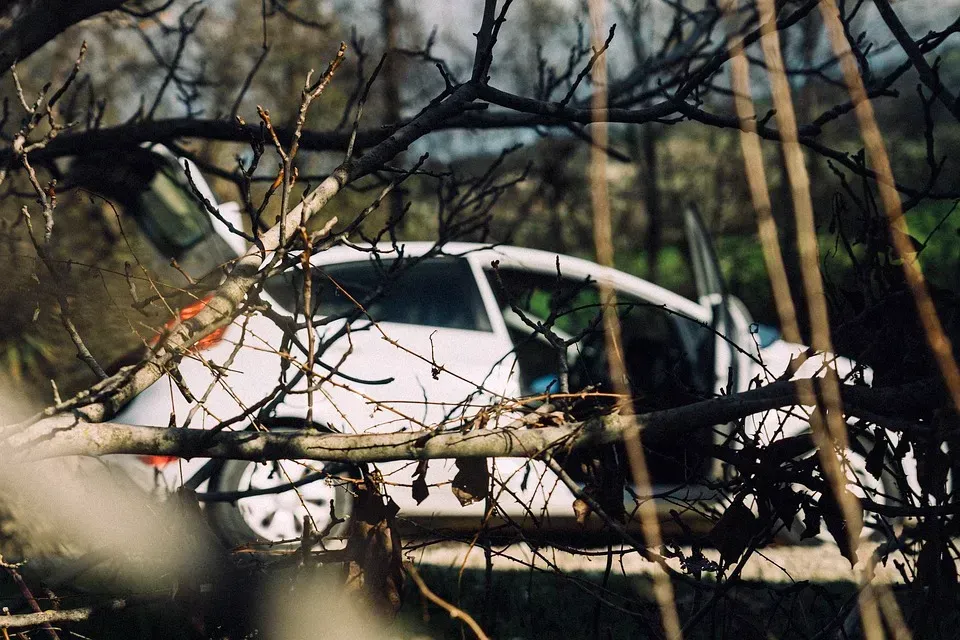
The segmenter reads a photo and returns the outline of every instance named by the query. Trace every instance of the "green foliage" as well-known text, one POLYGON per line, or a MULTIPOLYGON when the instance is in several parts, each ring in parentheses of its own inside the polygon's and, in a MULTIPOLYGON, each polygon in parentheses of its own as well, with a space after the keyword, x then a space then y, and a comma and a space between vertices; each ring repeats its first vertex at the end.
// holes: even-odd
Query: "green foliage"
MULTIPOLYGON (((690 296, 695 296, 695 286, 686 253, 686 248, 679 245, 669 245, 662 248, 658 255, 658 277, 657 284, 670 290, 690 296)), ((642 250, 631 254, 617 256, 617 268, 641 278, 649 278, 649 269, 648 254, 642 250)))
POLYGON ((923 245, 918 257, 925 276, 931 285, 960 292, 960 244, 957 239, 960 234, 960 216, 956 212, 958 202, 932 202, 919 207, 906 215, 910 234, 923 245))

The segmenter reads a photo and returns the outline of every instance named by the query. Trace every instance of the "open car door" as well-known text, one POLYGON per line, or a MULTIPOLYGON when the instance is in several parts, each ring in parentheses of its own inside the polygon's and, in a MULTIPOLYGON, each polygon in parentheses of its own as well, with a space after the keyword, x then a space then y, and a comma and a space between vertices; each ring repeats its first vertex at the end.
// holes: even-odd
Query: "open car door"
POLYGON ((696 207, 689 205, 684 212, 684 224, 689 246, 699 304, 708 309, 711 315, 711 327, 717 334, 714 352, 714 369, 716 376, 715 391, 719 392, 721 388, 729 392, 745 389, 749 383, 750 362, 756 348, 750 332, 753 321, 743 303, 728 294, 712 240, 696 207))

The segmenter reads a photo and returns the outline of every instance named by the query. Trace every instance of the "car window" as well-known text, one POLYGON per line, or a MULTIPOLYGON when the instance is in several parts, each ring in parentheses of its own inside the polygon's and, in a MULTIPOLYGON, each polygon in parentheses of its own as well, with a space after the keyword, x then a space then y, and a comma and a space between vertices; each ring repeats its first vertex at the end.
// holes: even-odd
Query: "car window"
POLYGON ((71 168, 70 180, 73 185, 88 189, 121 206, 134 220, 153 245, 168 258, 179 258, 188 250, 212 234, 212 226, 208 214, 192 194, 185 175, 175 161, 144 149, 120 150, 110 154, 93 154, 79 158, 71 168))
MULTIPOLYGON (((511 302, 533 321, 544 321, 553 313, 557 316, 553 327, 558 334, 580 338, 568 351, 571 389, 608 386, 608 366, 600 317, 600 292, 595 282, 532 272, 521 269, 500 268, 499 277, 491 270, 485 271, 505 318, 515 349, 522 385, 528 392, 543 392, 559 368, 557 353, 527 325, 518 321, 511 307, 511 302)), ((632 391, 639 403, 649 404, 656 408, 683 403, 692 392, 709 392, 712 388, 709 354, 704 349, 713 342, 705 337, 703 327, 694 321, 677 316, 660 306, 619 291, 618 304, 625 361, 632 391)))
POLYGON ((140 206, 136 209, 138 221, 150 237, 174 248, 175 252, 181 252, 193 246, 203 239, 211 230, 211 224, 207 213, 191 194, 187 192, 187 187, 178 180, 171 167, 163 166, 155 173, 147 188, 141 191, 138 196, 140 206))
MULTIPOLYGON (((396 264, 392 261, 358 261, 315 267, 312 276, 314 313, 323 316, 347 317, 356 313, 360 304, 373 321, 490 332, 492 328, 481 294, 469 263, 463 258, 439 257, 396 264)), ((267 280, 266 290, 287 312, 303 314, 303 272, 299 269, 293 269, 267 280)))
MULTIPOLYGON (((553 311, 558 315, 554 328, 571 338, 580 338, 568 350, 570 391, 586 390, 612 391, 602 323, 599 289, 595 282, 501 267, 498 277, 491 269, 487 273, 513 338, 522 387, 529 395, 557 390, 559 366, 558 356, 549 357, 549 346, 529 326, 512 321, 511 301, 535 322, 545 321, 553 311)), ((624 360, 634 411, 640 413, 684 405, 711 393, 713 386, 712 360, 703 349, 714 341, 711 333, 699 323, 679 316, 663 307, 619 291, 617 297, 624 360)), ((654 484, 669 485, 696 481, 709 471, 711 462, 702 452, 713 437, 712 431, 703 429, 675 441, 645 445, 648 469, 654 484)), ((577 473, 579 458, 575 454, 564 463, 569 472, 577 473)))

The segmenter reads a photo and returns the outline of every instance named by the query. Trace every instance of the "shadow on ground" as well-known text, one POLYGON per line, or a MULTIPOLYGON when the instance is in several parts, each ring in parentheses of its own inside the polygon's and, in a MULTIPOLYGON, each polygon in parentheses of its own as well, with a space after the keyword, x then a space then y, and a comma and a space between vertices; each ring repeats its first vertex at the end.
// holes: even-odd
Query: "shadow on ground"
MULTIPOLYGON (((471 638, 472 632, 440 606, 428 601, 408 579, 404 592, 404 604, 397 619, 385 625, 374 617, 347 611, 351 606, 334 579, 339 569, 324 566, 305 578, 304 572, 290 565, 278 570, 257 569, 232 576, 233 583, 227 593, 211 595, 188 584, 173 592, 137 595, 126 611, 95 616, 90 621, 68 625, 62 637, 113 638, 334 638, 471 638), (266 604, 279 596, 287 603, 296 603, 299 619, 278 619, 277 614, 261 615, 266 604)), ((650 577, 618 574, 615 562, 608 577, 602 572, 492 571, 421 566, 419 573, 436 595, 473 616, 490 638, 566 639, 571 638, 662 638, 650 577)), ((684 632, 685 639, 795 639, 863 637, 856 625, 856 595, 852 584, 843 582, 778 584, 745 581, 719 594, 713 581, 673 583, 682 621, 698 615, 698 622, 684 632)), ((960 624, 954 593, 936 599, 901 588, 895 595, 916 638, 955 638, 960 624)), ((11 578, 1 576, 2 605, 13 614, 30 611, 11 578)), ((90 603, 92 594, 61 592, 56 603, 37 589, 39 606, 68 608, 90 603)))

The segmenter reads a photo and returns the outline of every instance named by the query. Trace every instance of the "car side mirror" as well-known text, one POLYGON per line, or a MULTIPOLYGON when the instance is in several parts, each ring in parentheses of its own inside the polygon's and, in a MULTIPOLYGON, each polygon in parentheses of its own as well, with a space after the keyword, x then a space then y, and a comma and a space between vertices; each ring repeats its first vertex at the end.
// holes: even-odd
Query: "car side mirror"
POLYGON ((776 327, 771 325, 758 323, 754 323, 751 327, 751 333, 755 335, 760 348, 764 348, 768 347, 781 338, 781 331, 776 327))

